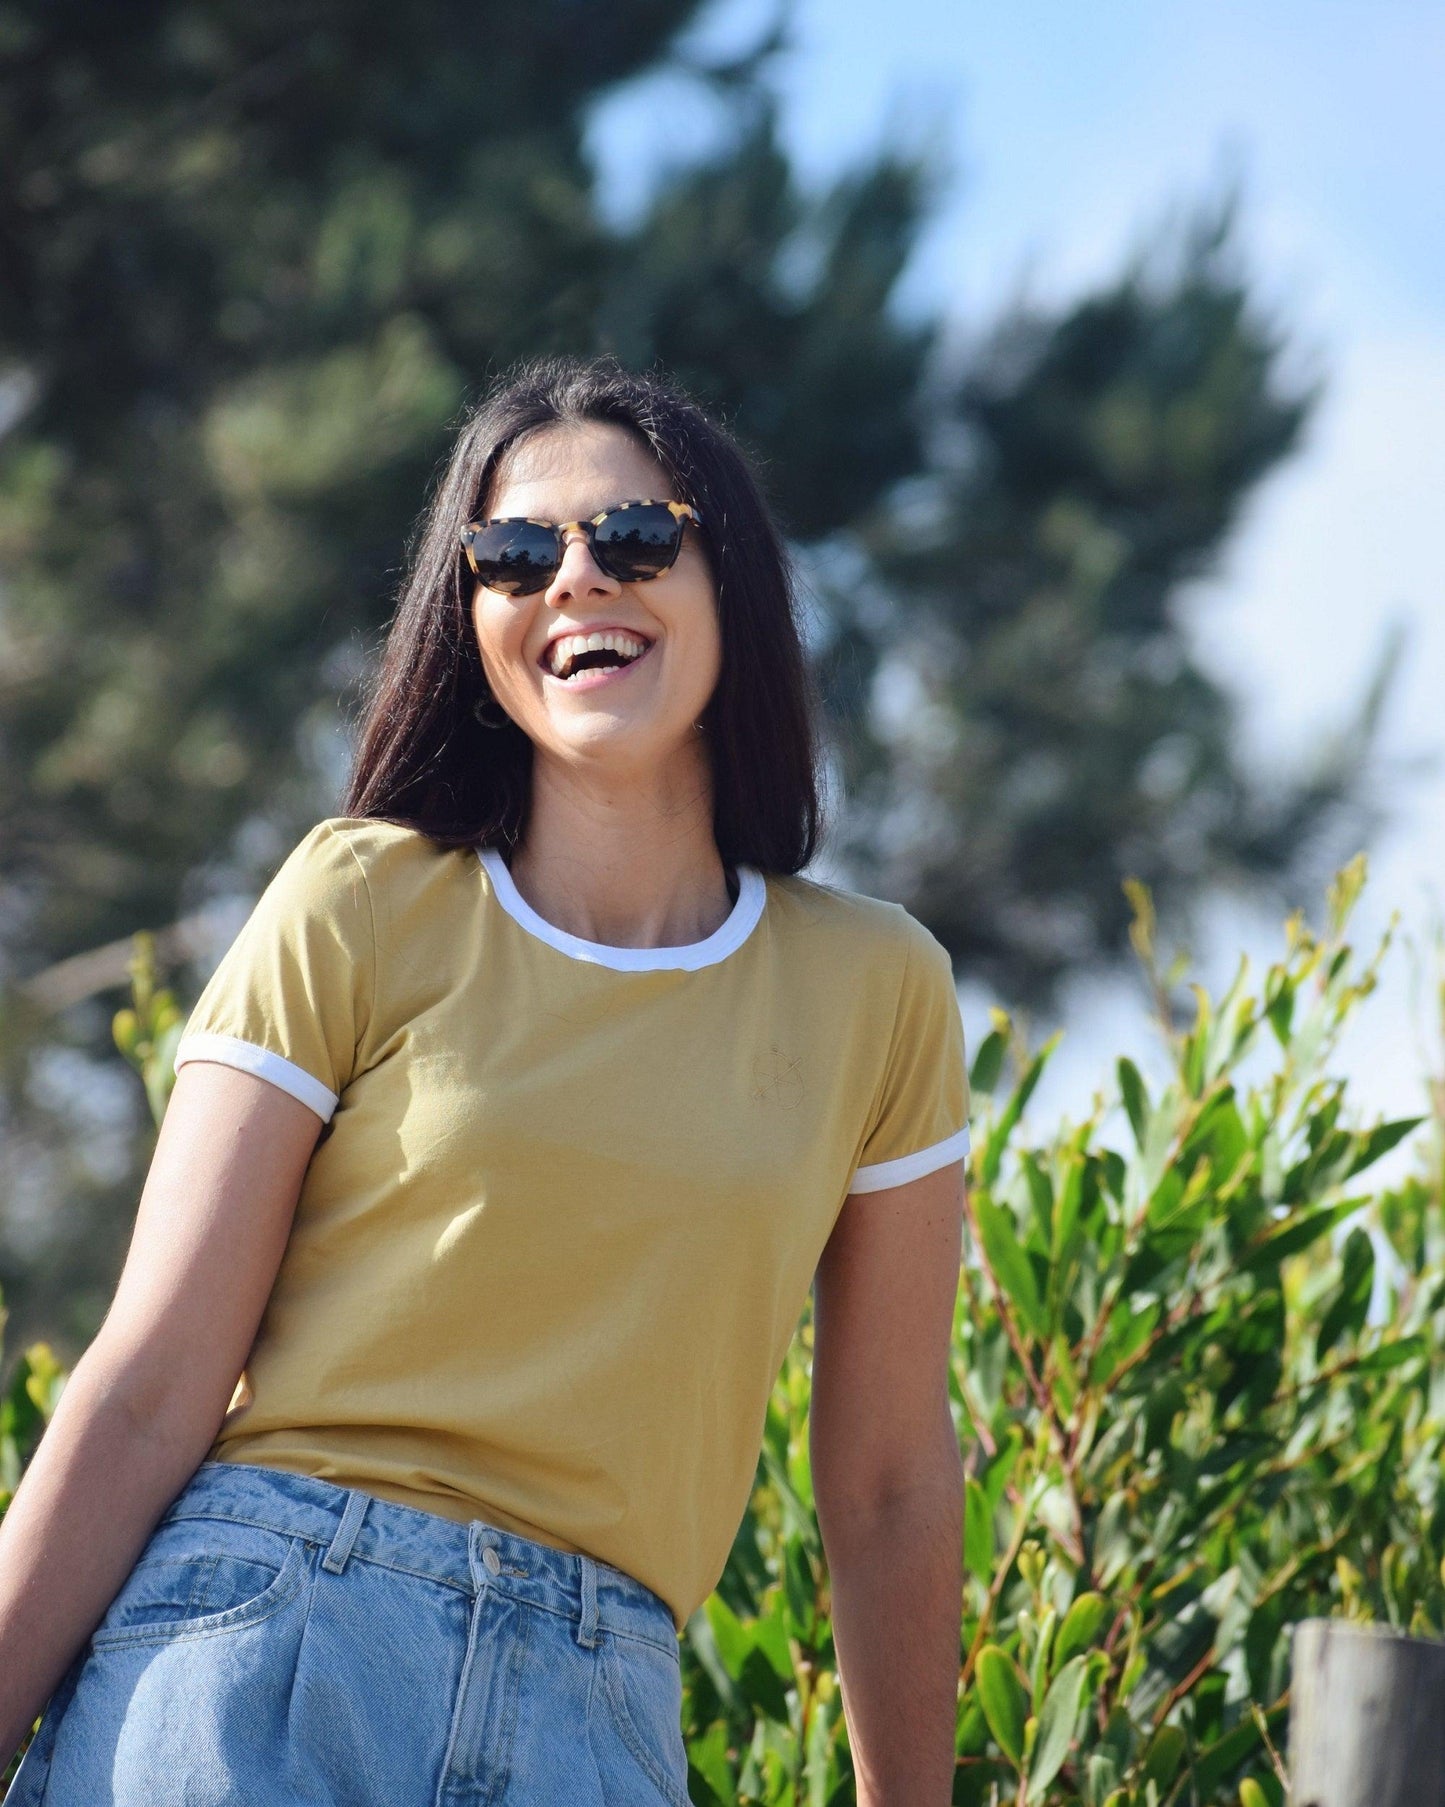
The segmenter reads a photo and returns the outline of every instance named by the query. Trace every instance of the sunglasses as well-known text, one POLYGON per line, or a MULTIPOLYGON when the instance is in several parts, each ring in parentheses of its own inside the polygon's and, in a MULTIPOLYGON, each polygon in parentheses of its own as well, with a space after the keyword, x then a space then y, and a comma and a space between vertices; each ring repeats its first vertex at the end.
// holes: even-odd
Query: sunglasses
POLYGON ((685 527, 689 521, 701 529, 702 517, 692 506, 674 501, 643 500, 621 503, 586 520, 552 523, 525 518, 501 518, 469 523, 461 529, 460 539, 473 573, 484 586, 509 595, 528 595, 548 587, 559 569, 565 553, 565 535, 575 530, 585 534, 594 561, 605 572, 622 583, 654 579, 673 565, 680 551, 685 527))

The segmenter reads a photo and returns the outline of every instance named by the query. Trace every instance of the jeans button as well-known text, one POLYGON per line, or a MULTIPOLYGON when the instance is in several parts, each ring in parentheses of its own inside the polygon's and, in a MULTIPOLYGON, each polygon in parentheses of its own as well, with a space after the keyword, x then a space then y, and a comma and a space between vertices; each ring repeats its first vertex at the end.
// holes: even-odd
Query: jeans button
POLYGON ((491 1575, 495 1576, 500 1572, 501 1566, 500 1559, 495 1548, 487 1545, 483 1553, 482 1559, 487 1569, 491 1575))

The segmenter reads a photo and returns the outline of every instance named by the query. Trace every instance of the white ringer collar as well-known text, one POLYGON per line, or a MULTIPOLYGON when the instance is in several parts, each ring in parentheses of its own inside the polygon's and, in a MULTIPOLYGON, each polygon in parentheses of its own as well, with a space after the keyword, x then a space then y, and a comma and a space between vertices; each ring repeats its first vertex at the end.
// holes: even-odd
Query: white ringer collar
POLYGON ((760 870, 745 864, 738 865, 739 895, 729 915, 709 937, 695 943, 654 947, 619 947, 588 940, 565 932, 542 918, 521 896, 497 847, 478 848, 478 857, 489 878, 496 898, 506 912, 530 934, 570 957, 621 971, 694 970, 718 963, 738 948, 756 927, 766 902, 766 882, 760 870))

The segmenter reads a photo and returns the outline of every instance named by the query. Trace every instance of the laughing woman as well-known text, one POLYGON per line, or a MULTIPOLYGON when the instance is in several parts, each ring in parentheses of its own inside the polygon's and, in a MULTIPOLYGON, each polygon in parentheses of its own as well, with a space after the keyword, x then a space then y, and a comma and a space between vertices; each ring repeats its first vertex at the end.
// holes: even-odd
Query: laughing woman
POLYGON ((951 1795, 961 1602, 962 1468, 945 1385, 960 1249, 967 1096, 960 1016, 945 950, 901 908, 801 877, 819 838, 815 724, 784 549, 740 451, 715 423, 668 384, 603 363, 546 362, 514 375, 467 420, 421 531, 368 707, 343 808, 295 846, 203 991, 175 1056, 178 1074, 111 1311, 74 1373, 0 1531, 0 1741, 8 1755, 45 1708, 8 1800, 19 1807, 206 1807, 240 1801, 366 1807, 686 1807, 678 1633, 718 1581, 749 1497, 770 1390, 813 1285, 812 1463, 847 1721, 861 1807, 944 1807, 951 1795))

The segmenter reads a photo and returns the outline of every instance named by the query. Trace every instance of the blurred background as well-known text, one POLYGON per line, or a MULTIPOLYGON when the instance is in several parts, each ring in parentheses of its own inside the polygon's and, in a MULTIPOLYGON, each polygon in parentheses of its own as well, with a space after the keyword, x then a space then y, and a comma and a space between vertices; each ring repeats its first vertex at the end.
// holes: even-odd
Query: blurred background
POLYGON ((1210 985, 1279 951, 1286 911, 1318 918, 1329 873, 1363 847, 1373 873, 1354 927, 1368 944, 1398 909, 1405 931, 1344 1054, 1359 1102, 1395 1116, 1418 1111, 1442 1060, 1432 1003, 1445 794, 1439 699, 1444 694, 1445 242, 1437 227, 1445 13, 1424 1, 982 6, 957 0, 715 0, 390 1, 134 0, 124 8, 3 0, 0 15, 0 1263, 11 1351, 42 1334, 70 1361, 93 1335, 114 1288, 154 1136, 143 1090, 111 1040, 137 929, 150 929, 182 1006, 192 999, 272 870, 309 825, 337 808, 360 685, 384 633, 410 529, 465 403, 514 358, 541 350, 605 350, 679 375, 753 448, 799 559, 810 640, 828 706, 832 834, 814 875, 902 901, 952 950, 971 1044, 999 1002, 1066 1040, 1030 1110, 1083 1115, 1121 1052, 1151 1066, 1146 1001, 1129 953, 1126 877, 1151 887, 1165 934, 1210 985))

